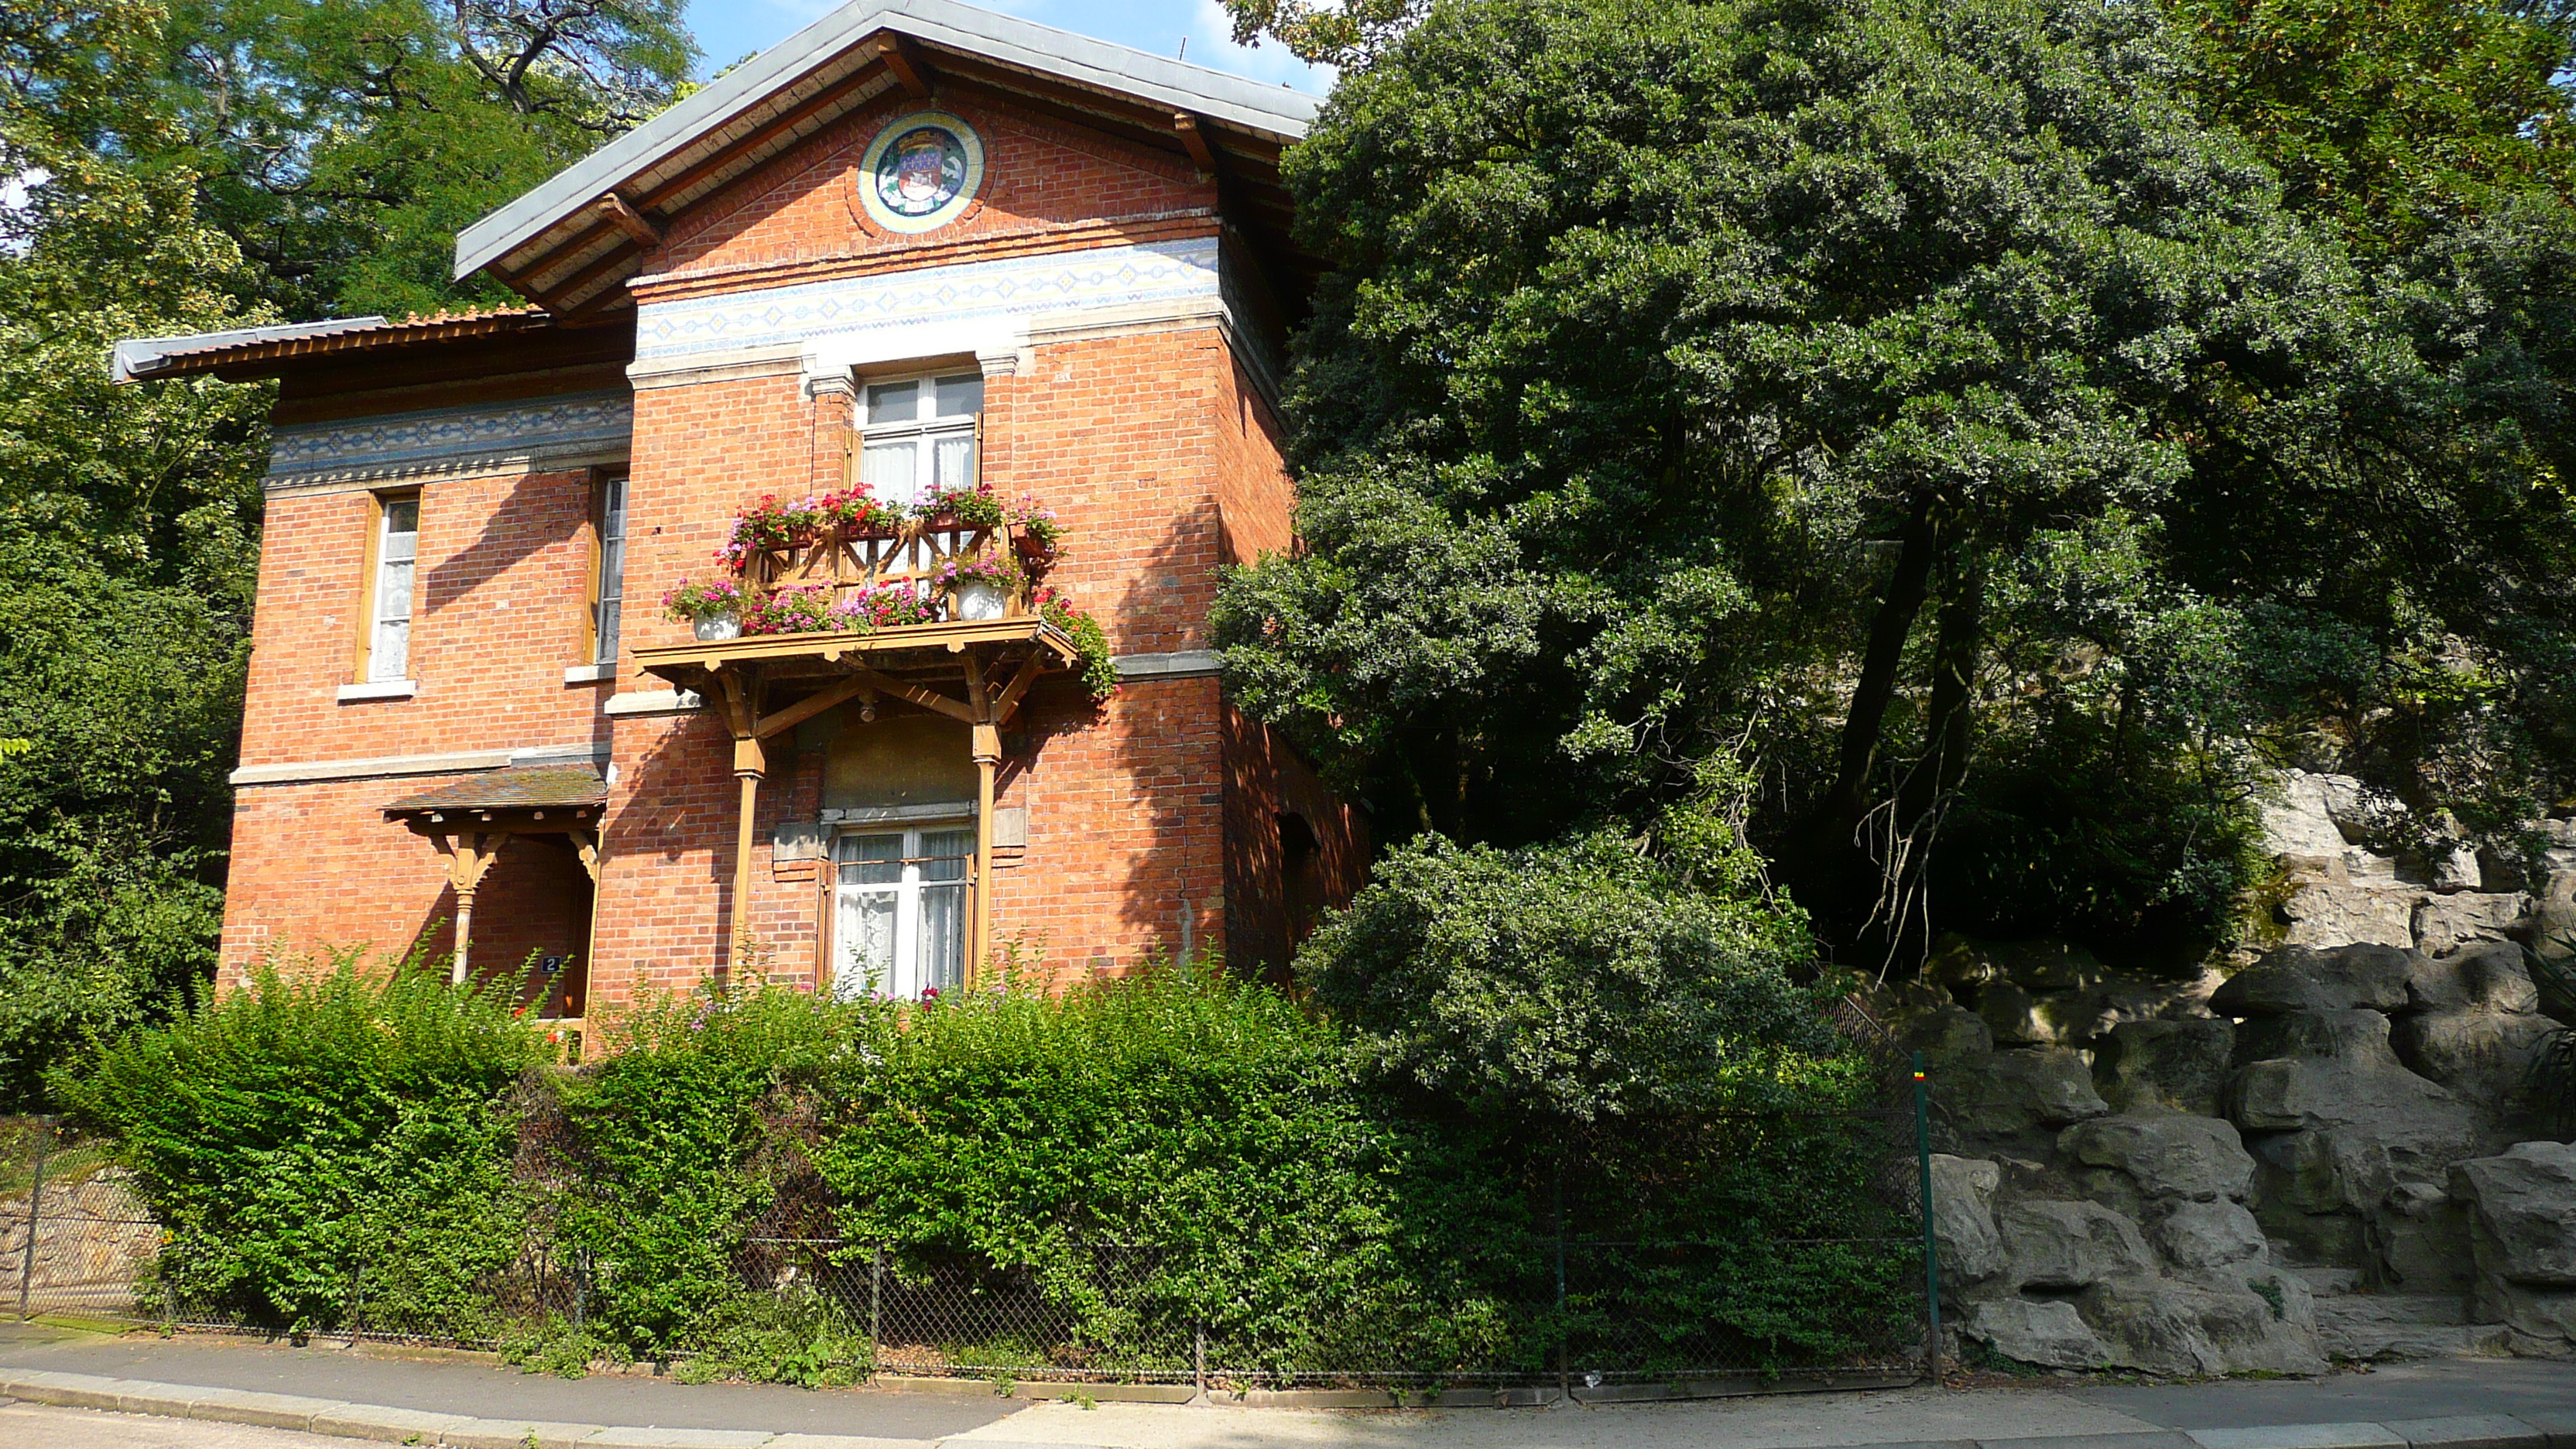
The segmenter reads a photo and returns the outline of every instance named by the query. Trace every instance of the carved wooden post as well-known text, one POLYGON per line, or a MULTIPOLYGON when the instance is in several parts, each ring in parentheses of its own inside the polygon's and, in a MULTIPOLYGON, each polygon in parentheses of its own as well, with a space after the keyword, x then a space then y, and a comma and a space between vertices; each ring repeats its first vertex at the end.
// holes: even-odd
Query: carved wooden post
POLYGON ((749 908, 752 886, 752 860, 759 784, 765 775, 765 750, 757 733, 758 709, 753 690, 731 669, 718 676, 723 684, 734 741, 734 772, 739 782, 739 813, 733 889, 732 944, 718 969, 719 979, 728 979, 733 950, 749 939, 749 908))
POLYGON ((971 721, 971 752, 979 774, 969 944, 968 983, 975 983, 990 949, 992 839, 996 777, 1000 758, 999 735, 992 698, 985 682, 980 660, 970 654, 964 667, 971 721))
POLYGON ((470 977, 470 946, 473 910, 480 882, 497 854, 498 844, 493 834, 477 831, 470 835, 439 833, 431 837, 436 847, 448 857, 450 882, 457 901, 455 945, 451 966, 451 984, 463 985, 470 977))

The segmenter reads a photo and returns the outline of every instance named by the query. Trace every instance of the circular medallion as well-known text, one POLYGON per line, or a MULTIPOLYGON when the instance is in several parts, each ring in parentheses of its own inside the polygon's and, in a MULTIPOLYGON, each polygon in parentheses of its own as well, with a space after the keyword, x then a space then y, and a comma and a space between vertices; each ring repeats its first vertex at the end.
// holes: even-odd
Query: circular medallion
POLYGON ((984 161, 979 137, 961 120, 945 113, 923 112, 897 118, 884 127, 867 148, 854 183, 868 217, 878 225, 900 233, 926 232, 955 220, 970 206, 980 186, 984 161))

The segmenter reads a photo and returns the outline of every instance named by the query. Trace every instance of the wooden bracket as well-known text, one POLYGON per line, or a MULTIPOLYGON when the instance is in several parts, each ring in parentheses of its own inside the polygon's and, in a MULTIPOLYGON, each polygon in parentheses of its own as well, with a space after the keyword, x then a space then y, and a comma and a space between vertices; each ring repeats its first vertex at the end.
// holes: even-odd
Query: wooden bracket
POLYGON ((598 837, 592 832, 584 830, 574 830, 566 832, 595 888, 599 885, 602 866, 598 837))
POLYGON ((853 677, 834 684, 804 700, 763 717, 756 723, 753 733, 758 738, 767 739, 805 722, 873 688, 872 684, 864 678, 853 677))
POLYGON ((463 899, 474 892, 498 855, 491 833, 478 831, 454 836, 444 832, 432 834, 430 838, 437 849, 448 858, 449 883, 463 899))
POLYGON ((738 740, 758 738, 758 722, 759 702, 757 688, 734 669, 721 669, 715 675, 721 687, 729 726, 732 734, 738 740))
POLYGON ((927 65, 909 38, 898 34, 887 34, 877 41, 878 56, 906 93, 916 99, 927 99, 932 93, 927 65))
POLYGON ((1024 695, 1041 673, 1045 656, 1042 651, 1033 651, 998 697, 992 712, 994 723, 998 725, 1008 723, 1024 695))
POLYGON ((602 217, 641 247, 651 249, 662 245, 663 232, 619 194, 611 190, 595 204, 602 217))
POLYGON ((1218 172, 1217 158, 1205 134, 1199 118, 1189 112, 1175 112, 1172 118, 1172 123, 1185 149, 1199 170, 1212 176, 1218 172))

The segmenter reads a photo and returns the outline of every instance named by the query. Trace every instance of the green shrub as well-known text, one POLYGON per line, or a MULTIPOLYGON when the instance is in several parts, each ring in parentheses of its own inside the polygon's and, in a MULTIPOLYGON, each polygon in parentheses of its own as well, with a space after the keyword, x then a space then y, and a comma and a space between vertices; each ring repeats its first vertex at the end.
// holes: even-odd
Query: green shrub
POLYGON ((204 1003, 164 1028, 133 1033, 107 1047, 84 1071, 58 1073, 53 1089, 87 1125, 115 1134, 117 1157, 167 1232, 155 1287, 191 1307, 238 1312, 253 1322, 298 1332, 343 1324, 363 1301, 368 1325, 468 1336, 485 1318, 480 1284, 519 1254, 529 1202, 512 1175, 516 1117, 503 1103, 514 1082, 545 1055, 542 1042, 508 1005, 511 983, 459 990, 416 958, 377 972, 347 954, 322 971, 262 964, 246 987, 204 1003))
POLYGON ((1413 1280, 1399 1252, 1403 1224, 1385 1180, 1403 1170, 1408 1144, 1377 1119, 1346 1073, 1341 1036, 1276 991, 1185 964, 1050 997, 1023 993, 978 994, 932 1002, 831 1074, 837 1119, 817 1163, 843 1208, 845 1234, 892 1248, 898 1274, 917 1277, 935 1265, 1033 1266, 1049 1296, 1076 1307, 1085 1339, 1133 1368, 1185 1365, 1194 1321, 1222 1341, 1286 1352, 1368 1324, 1414 1341, 1445 1326, 1403 1323, 1398 1301, 1413 1280))
MULTIPOLYGON (((764 986, 737 994, 649 999, 601 1028, 607 1055, 560 1084, 564 1189, 555 1202, 561 1244, 589 1263, 589 1329, 636 1357, 666 1358, 683 1348, 698 1316, 732 1295, 734 1254, 774 1201, 779 1175, 796 1172, 795 1122, 811 1115, 810 1083, 822 1064, 883 1029, 873 1024, 888 1008, 831 1003, 787 988, 764 986)), ((828 1221, 802 1226, 802 1230, 828 1231, 828 1221)))
POLYGON ((684 1382, 706 1382, 721 1378, 817 1387, 849 1386, 868 1376, 873 1367, 872 1351, 863 1325, 854 1327, 838 1304, 808 1286, 776 1293, 740 1292, 720 1300, 699 1318, 689 1340, 690 1355, 674 1372, 684 1382))

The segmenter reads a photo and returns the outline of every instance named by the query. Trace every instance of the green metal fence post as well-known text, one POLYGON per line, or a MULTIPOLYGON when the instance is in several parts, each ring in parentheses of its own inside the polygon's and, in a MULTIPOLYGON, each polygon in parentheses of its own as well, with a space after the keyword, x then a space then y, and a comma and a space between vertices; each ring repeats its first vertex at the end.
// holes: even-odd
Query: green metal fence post
POLYGON ((1927 1319, 1926 1363, 1928 1376, 1935 1387, 1941 1383, 1941 1349, 1940 1294, 1931 1161, 1927 1074, 1924 1054, 1919 1051, 1912 1053, 1915 1120, 1919 1169, 1927 1319))

